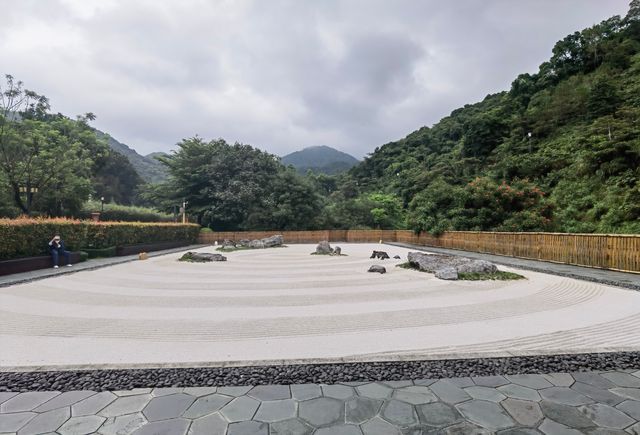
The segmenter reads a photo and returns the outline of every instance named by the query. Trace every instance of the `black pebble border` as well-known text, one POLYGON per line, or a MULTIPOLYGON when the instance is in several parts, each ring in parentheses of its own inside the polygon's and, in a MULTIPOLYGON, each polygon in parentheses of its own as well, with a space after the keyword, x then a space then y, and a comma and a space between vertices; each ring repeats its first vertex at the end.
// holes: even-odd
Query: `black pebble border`
POLYGON ((640 352, 618 352, 614 353, 570 354, 565 355, 413 361, 263 366, 156 369, 134 369, 26 372, 0 372, 0 391, 38 391, 53 390, 57 391, 86 390, 102 391, 109 390, 125 390, 135 388, 222 386, 277 384, 323 383, 327 384, 356 381, 385 381, 427 379, 505 374, 526 374, 589 371, 606 371, 620 369, 640 369, 640 352))

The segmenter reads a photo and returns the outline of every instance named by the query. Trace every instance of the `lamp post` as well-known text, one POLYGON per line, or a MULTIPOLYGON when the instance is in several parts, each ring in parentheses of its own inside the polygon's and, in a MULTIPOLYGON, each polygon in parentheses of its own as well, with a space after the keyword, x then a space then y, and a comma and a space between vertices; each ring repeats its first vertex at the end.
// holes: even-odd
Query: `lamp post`
POLYGON ((530 132, 529 131, 527 135, 528 137, 529 153, 533 152, 532 151, 531 142, 532 137, 532 133, 530 132))
POLYGON ((104 211, 104 200, 105 200, 104 196, 101 196, 100 201, 101 199, 101 213, 105 212, 104 211))
POLYGON ((38 189, 37 187, 33 187, 28 184, 26 185, 28 186, 19 186, 19 190, 20 194, 25 193, 26 201, 27 214, 30 214, 31 203, 32 203, 34 193, 38 193, 38 189))

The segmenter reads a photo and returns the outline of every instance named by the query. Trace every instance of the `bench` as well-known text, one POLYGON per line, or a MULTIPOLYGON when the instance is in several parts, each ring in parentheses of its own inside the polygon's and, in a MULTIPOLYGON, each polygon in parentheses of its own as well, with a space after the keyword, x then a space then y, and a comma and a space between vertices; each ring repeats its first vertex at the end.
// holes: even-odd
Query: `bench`
MULTIPOLYGON (((52 257, 48 255, 41 256, 29 257, 7 260, 0 261, 0 276, 12 274, 53 267, 52 257)), ((80 260, 80 252, 70 252, 70 260, 71 264, 77 264, 80 260)), ((60 257, 60 264, 64 267, 64 257, 60 257)))

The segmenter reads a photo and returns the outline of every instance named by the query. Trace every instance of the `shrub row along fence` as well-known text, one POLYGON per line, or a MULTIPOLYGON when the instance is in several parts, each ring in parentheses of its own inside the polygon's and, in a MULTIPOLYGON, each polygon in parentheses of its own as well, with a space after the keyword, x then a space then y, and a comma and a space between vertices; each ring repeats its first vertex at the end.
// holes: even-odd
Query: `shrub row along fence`
POLYGON ((0 219, 0 260, 42 255, 47 253, 47 244, 55 234, 59 234, 65 242, 67 249, 78 250, 85 248, 98 249, 167 242, 183 242, 187 244, 196 242, 200 227, 195 224, 123 222, 98 222, 63 219, 0 219))
POLYGON ((316 243, 322 240, 333 242, 373 243, 381 241, 405 243, 423 246, 454 249, 532 259, 599 268, 640 273, 640 235, 573 234, 532 232, 528 233, 451 231, 437 237, 424 233, 416 233, 406 230, 323 230, 321 231, 271 231, 249 232, 221 232, 201 233, 199 243, 219 243, 226 239, 234 240, 263 238, 277 233, 283 235, 286 243, 316 243))

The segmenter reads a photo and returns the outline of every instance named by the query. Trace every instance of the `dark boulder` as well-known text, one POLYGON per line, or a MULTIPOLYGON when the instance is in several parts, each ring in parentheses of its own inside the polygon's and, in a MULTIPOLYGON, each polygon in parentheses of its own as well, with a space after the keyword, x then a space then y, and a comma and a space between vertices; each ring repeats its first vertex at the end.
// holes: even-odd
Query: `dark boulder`
POLYGON ((368 270, 368 272, 371 272, 383 274, 386 273, 386 269, 384 266, 378 265, 372 265, 368 270))

